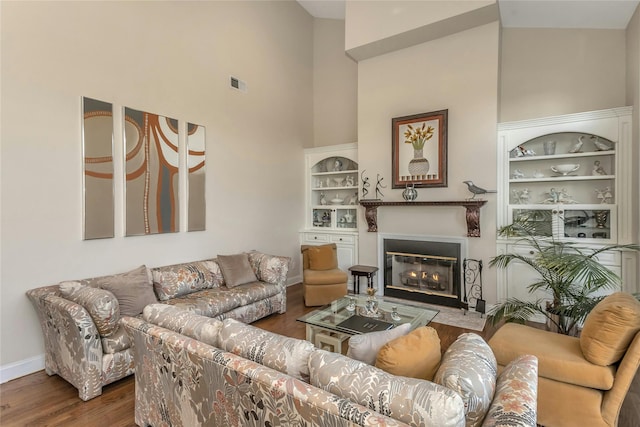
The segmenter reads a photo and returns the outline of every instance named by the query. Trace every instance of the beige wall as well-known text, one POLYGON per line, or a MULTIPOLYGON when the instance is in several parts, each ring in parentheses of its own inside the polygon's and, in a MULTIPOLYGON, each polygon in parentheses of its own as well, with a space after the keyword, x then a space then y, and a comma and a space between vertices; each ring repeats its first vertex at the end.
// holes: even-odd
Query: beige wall
POLYGON ((625 105, 625 30, 528 29, 503 28, 501 45, 500 112, 499 118, 501 122, 596 110, 625 105))
POLYGON ((313 19, 295 2, 59 2, 2 2, 1 31, 2 112, 1 125, 2 155, 1 200, 2 204, 0 310, 1 367, 27 360, 37 366, 44 349, 36 314, 25 296, 26 290, 64 280, 120 272, 145 264, 156 266, 254 249, 293 257, 293 273, 299 270, 298 230, 303 226, 303 148, 313 141, 312 113, 313 83, 313 19), (82 210, 80 120, 81 95, 201 124, 207 130, 207 231, 122 238, 122 205, 117 206, 117 238, 82 242, 82 210), (227 87, 230 74, 248 82, 246 95, 227 87))
MULTIPOLYGON (((637 183, 637 189, 640 189, 640 100, 640 7, 637 7, 635 12, 627 28, 626 35, 626 59, 627 63, 626 72, 626 105, 633 105, 634 109, 633 116, 633 126, 632 131, 633 137, 634 157, 636 160, 636 166, 633 170, 635 179, 632 181, 637 183)), ((639 218, 640 206, 640 198, 639 191, 635 191, 636 199, 635 208, 636 206, 635 218, 639 218)), ((633 222, 636 225, 637 241, 640 242, 640 230, 639 219, 633 222)), ((638 273, 636 277, 640 277, 640 265, 638 265, 638 273)))
POLYGON ((367 46, 378 51, 377 54, 389 52, 389 47, 397 42, 406 43, 404 47, 447 35, 460 30, 460 26, 478 25, 480 23, 470 24, 480 16, 494 15, 491 21, 497 19, 497 8, 495 0, 466 0, 448 1, 444 0, 418 1, 395 0, 363 1, 346 1, 345 13, 347 22, 345 40, 345 49, 360 59, 372 56, 368 52, 367 46), (488 14, 477 15, 473 13, 488 7, 488 14), (444 23, 445 25, 431 25, 444 23))
POLYGON ((313 58, 314 67, 313 86, 314 131, 313 146, 321 146, 357 142, 357 63, 346 55, 344 51, 345 24, 344 20, 325 19, 314 19, 314 35, 313 58))
MULTIPOLYGON (((391 190, 391 119, 396 117, 444 109, 448 109, 448 151, 449 155, 448 188, 418 189, 418 200, 462 200, 471 196, 462 181, 470 179, 484 188, 496 189, 496 129, 497 115, 499 26, 498 21, 446 37, 359 62, 358 87, 358 122, 360 167, 375 184, 376 173, 384 177, 387 188, 382 190, 386 201, 402 200, 401 189, 391 190)), ((383 233, 415 234, 466 237, 465 209, 458 207, 382 207, 378 213, 378 230, 383 233)), ((495 252, 496 226, 495 195, 487 195, 488 202, 481 210, 482 238, 469 238, 469 257, 483 260, 486 264, 495 252)), ((377 233, 368 233, 363 217, 359 234, 360 264, 377 265, 377 233)), ((484 275, 485 297, 489 303, 496 302, 495 271, 487 268, 484 275)))

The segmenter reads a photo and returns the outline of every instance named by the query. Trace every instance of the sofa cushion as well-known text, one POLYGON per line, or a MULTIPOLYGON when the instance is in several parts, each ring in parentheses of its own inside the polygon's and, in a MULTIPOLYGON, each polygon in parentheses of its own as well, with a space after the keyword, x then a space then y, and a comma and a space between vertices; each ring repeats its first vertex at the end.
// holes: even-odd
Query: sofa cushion
POLYGON ((167 329, 174 331, 203 342, 212 346, 218 346, 218 334, 223 325, 220 320, 198 315, 188 311, 172 306, 164 304, 153 304, 146 307, 143 312, 143 319, 149 322, 167 329))
POLYGON ((191 293, 200 290, 214 287, 215 278, 211 271, 213 267, 210 261, 198 261, 153 268, 152 271, 155 293, 160 301, 164 301, 191 293))
POLYGON ((113 354, 127 349, 131 346, 131 342, 129 337, 126 332, 124 327, 120 326, 116 332, 107 337, 101 337, 101 341, 104 353, 109 354, 113 354))
POLYGON ((318 246, 310 246, 307 250, 307 254, 309 262, 309 268, 312 270, 330 270, 338 268, 337 257, 335 251, 336 250, 333 245, 320 245, 318 246))
POLYGON ((309 382, 309 356, 315 347, 308 341, 287 337, 245 324, 233 319, 225 319, 219 334, 219 348, 251 360, 306 382, 309 382))
POLYGON ((241 298, 229 288, 222 286, 223 287, 206 289, 188 294, 165 301, 164 303, 170 305, 192 312, 199 315, 210 317, 215 317, 228 312, 240 306, 241 298))
POLYGON ((252 282, 257 281, 256 275, 249 262, 248 256, 245 252, 241 254, 229 255, 220 255, 216 258, 224 276, 226 287, 231 288, 240 285, 252 282))
POLYGON ((432 381, 441 359, 441 349, 440 340, 436 330, 431 327, 424 326, 416 329, 403 336, 394 339, 386 344, 379 351, 375 363, 376 367, 394 375, 422 379, 432 381))
POLYGON ((346 272, 342 270, 338 269, 326 270, 319 271, 307 269, 304 272, 304 281, 305 285, 327 285, 347 283, 348 281, 348 276, 346 272))
POLYGON ((580 346, 585 358, 592 363, 603 366, 607 366, 617 362, 622 358, 635 335, 640 329, 640 302, 630 294, 622 292, 616 292, 603 299, 589 314, 585 320, 583 329, 580 336, 580 346))
POLYGON ((134 316, 141 314, 143 309, 146 305, 156 303, 157 299, 153 287, 151 273, 145 265, 139 267, 128 272, 82 280, 80 283, 90 286, 107 290, 113 294, 118 300, 121 315, 134 316))
POLYGON ((591 363, 586 360, 581 350, 579 338, 550 332, 529 326, 513 323, 507 323, 498 329, 489 342, 499 365, 505 366, 520 355, 527 354, 535 355, 538 360, 538 370, 539 376, 574 385, 602 390, 609 390, 613 385, 615 370, 615 366, 602 366, 591 363))
POLYGON ((402 336, 408 333, 411 329, 411 323, 406 323, 389 330, 366 333, 352 336, 349 340, 347 355, 349 357, 366 363, 372 365, 375 363, 378 352, 385 344, 394 339, 402 336))
POLYGON ((442 358, 442 362, 434 377, 435 382, 459 393, 465 404, 467 426, 477 426, 482 422, 494 396, 497 374, 497 362, 489 345, 478 335, 474 333, 466 333, 460 335, 452 345, 447 349, 442 358))
POLYGON ((60 283, 59 288, 61 296, 84 307, 92 318, 101 337, 107 337, 116 332, 119 326, 120 314, 118 301, 112 293, 106 290, 83 285, 78 282, 69 281, 60 283))
POLYGON ((367 407, 379 413, 411 425, 420 426, 465 426, 464 405, 460 396, 454 391, 431 382, 417 379, 394 376, 374 367, 336 353, 332 353, 322 350, 314 350, 309 358, 310 380, 312 385, 367 407))
POLYGON ((495 395, 483 422, 483 426, 507 426, 516 425, 524 427, 536 427, 537 423, 537 358, 531 355, 523 355, 511 362, 498 376, 495 395))

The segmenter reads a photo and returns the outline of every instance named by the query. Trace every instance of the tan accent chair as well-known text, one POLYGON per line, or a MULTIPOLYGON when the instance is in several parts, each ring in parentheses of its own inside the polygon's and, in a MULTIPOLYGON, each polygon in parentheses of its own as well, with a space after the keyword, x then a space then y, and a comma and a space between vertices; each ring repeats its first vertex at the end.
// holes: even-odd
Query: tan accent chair
POLYGON ((303 291, 304 301, 306 306, 319 306, 328 304, 347 294, 348 273, 338 268, 337 261, 337 248, 336 244, 328 244, 319 246, 307 245, 302 245, 301 250, 303 261, 303 291))
POLYGON ((519 324, 509 323, 501 327, 490 340, 489 344, 495 354, 500 370, 519 355, 530 354, 537 356, 539 365, 538 400, 538 423, 546 427, 562 426, 567 427, 576 426, 580 427, 617 426, 621 407, 640 364, 640 303, 629 293, 617 292, 602 300, 586 318, 580 337, 567 336, 519 324))

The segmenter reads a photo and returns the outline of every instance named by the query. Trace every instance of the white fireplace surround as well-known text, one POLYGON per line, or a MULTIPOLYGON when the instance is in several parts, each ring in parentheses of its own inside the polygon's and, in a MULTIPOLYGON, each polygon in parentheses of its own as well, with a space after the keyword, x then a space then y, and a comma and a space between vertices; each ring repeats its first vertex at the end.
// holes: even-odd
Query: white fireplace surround
MULTIPOLYGON (((378 259, 377 264, 380 269, 384 266, 384 240, 389 239, 415 241, 439 242, 444 243, 452 243, 460 245, 461 262, 468 257, 468 239, 463 237, 440 236, 426 235, 415 235, 384 233, 378 233, 377 249, 378 259)), ((384 295, 384 275, 381 271, 377 276, 377 295, 384 295)))

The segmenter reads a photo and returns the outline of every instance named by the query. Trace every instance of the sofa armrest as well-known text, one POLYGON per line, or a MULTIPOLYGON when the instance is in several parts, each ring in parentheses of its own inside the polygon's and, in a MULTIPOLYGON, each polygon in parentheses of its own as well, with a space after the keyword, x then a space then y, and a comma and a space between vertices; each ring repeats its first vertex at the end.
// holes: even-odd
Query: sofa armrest
POLYGON ((538 359, 532 355, 523 355, 512 361, 498 376, 495 395, 488 412, 482 424, 483 427, 492 427, 508 425, 522 427, 537 427, 537 396, 538 374, 538 359))
POLYGON ((70 383, 79 390, 79 397, 85 401, 102 394, 102 363, 103 353, 100 335, 96 326, 88 312, 80 305, 56 295, 56 286, 32 290, 27 293, 37 311, 43 333, 45 352, 45 370, 50 375, 57 374, 70 383))
POLYGON ((255 251, 253 251, 248 253, 250 263, 259 281, 278 285, 283 289, 285 289, 287 276, 291 259, 290 257, 270 255, 255 251))

